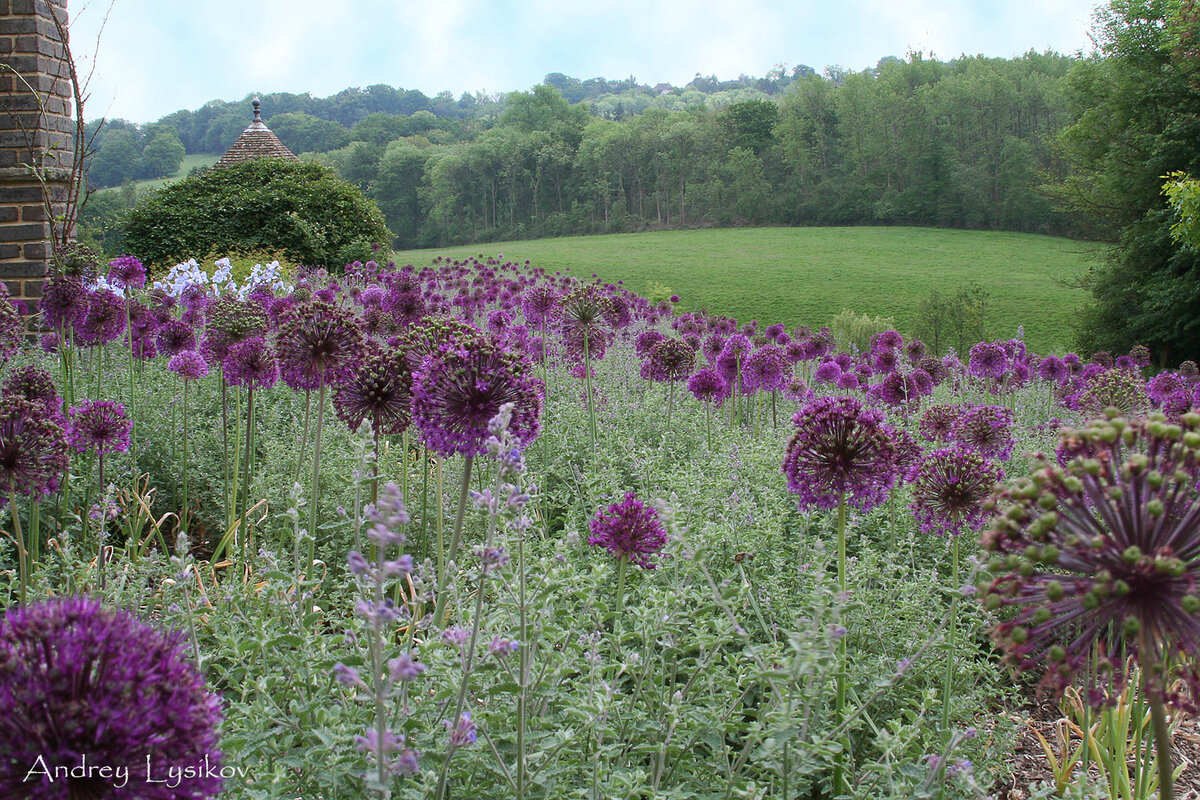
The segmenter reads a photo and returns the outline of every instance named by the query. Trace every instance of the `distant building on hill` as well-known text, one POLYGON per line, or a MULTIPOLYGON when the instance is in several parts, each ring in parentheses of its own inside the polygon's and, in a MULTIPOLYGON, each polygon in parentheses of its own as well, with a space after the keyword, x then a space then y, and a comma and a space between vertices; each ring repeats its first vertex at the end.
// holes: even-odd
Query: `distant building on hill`
POLYGON ((299 160, 262 121, 260 109, 261 101, 256 97, 252 103, 254 109, 252 122, 242 133, 234 143, 216 163, 214 167, 219 168, 259 158, 282 158, 295 161, 299 160))

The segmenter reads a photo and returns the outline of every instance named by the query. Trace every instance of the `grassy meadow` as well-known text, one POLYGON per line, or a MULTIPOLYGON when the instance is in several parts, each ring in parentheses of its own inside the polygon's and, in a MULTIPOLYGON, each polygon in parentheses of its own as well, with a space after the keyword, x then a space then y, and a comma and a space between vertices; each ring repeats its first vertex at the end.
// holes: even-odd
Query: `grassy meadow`
POLYGON ((682 310, 706 309, 740 319, 822 326, 845 309, 893 318, 902 333, 913 330, 921 301, 933 288, 950 294, 973 282, 989 291, 987 336, 1009 338, 1023 324, 1027 343, 1036 352, 1064 352, 1073 346, 1072 326, 1086 294, 1067 285, 1086 271, 1097 246, 1067 239, 1029 234, 898 227, 848 227, 844 228, 752 228, 655 232, 508 242, 397 253, 397 263, 426 264, 435 253, 456 257, 501 253, 512 261, 530 260, 533 266, 585 278, 593 272, 608 282, 623 280, 625 286, 642 295, 679 294, 682 310))

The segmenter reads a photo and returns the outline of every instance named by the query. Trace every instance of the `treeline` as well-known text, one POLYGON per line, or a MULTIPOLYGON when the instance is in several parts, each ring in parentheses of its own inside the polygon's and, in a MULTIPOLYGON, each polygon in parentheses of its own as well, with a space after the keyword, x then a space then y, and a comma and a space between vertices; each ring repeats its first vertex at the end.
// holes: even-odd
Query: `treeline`
MULTIPOLYGON (((914 54, 906 60, 888 58, 862 73, 830 69, 820 76, 807 67, 775 71, 764 79, 743 78, 734 85, 699 76, 687 88, 639 87, 633 82, 578 81, 555 73, 533 90, 495 98, 470 96, 395 113, 396 104, 422 100, 385 86, 343 94, 318 117, 307 110, 290 110, 284 101, 327 102, 290 94, 264 97, 269 125, 292 150, 332 166, 379 204, 401 248, 567 234, 704 226, 753 225, 909 224, 1066 233, 1072 228, 1037 188, 1065 174, 1052 145, 1066 121, 1066 74, 1077 60, 1067 56, 1031 53, 1016 59, 966 57, 943 63, 914 54)), ((155 124, 173 126, 189 152, 209 140, 201 118, 217 106, 211 103, 199 112, 179 112, 155 124)), ((234 105, 236 135, 247 123, 248 103, 234 105)))

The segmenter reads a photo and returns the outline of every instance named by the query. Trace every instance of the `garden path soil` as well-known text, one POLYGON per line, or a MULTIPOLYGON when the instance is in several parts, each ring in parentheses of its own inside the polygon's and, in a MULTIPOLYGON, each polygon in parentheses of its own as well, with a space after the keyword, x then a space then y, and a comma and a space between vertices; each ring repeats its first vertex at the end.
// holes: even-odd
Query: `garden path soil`
MULTIPOLYGON (((1053 778, 1041 745, 1030 726, 1026 724, 1014 750, 1012 760, 1013 778, 994 786, 998 800, 1026 800, 1031 794, 1031 787, 1040 782, 1051 782, 1053 778)), ((1188 765, 1176 785, 1176 800, 1200 800, 1200 720, 1194 718, 1183 721, 1174 738, 1174 761, 1177 765, 1186 761, 1188 765)), ((1061 715, 1057 705, 1051 703, 1014 712, 1014 717, 1018 722, 1032 723, 1051 744, 1055 742, 1054 728, 1061 715)))

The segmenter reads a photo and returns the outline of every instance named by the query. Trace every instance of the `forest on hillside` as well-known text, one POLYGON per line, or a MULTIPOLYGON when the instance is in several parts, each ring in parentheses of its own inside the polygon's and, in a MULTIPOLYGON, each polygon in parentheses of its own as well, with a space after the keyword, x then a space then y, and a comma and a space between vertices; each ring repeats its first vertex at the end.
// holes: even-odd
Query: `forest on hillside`
MULTIPOLYGON (((913 52, 904 60, 890 57, 861 72, 778 67, 765 77, 723 81, 699 75, 685 87, 639 85, 636 80, 575 79, 555 72, 531 90, 499 95, 426 95, 382 85, 346 90, 328 98, 289 94, 263 94, 264 120, 300 157, 328 164, 378 203, 399 248, 556 235, 735 225, 910 224, 1070 234, 1078 231, 1038 188, 1063 178, 1067 169, 1054 144, 1070 118, 1072 92, 1068 74, 1079 58, 1032 52, 1015 59, 968 57, 943 62, 913 52)), ((246 126, 250 112, 249 101, 212 101, 196 111, 179 111, 147 125, 109 119, 100 127, 89 179, 98 187, 171 172, 186 153, 222 153, 246 126)), ((119 246, 119 216, 137 195, 129 191, 94 195, 85 222, 107 246, 119 246)))

